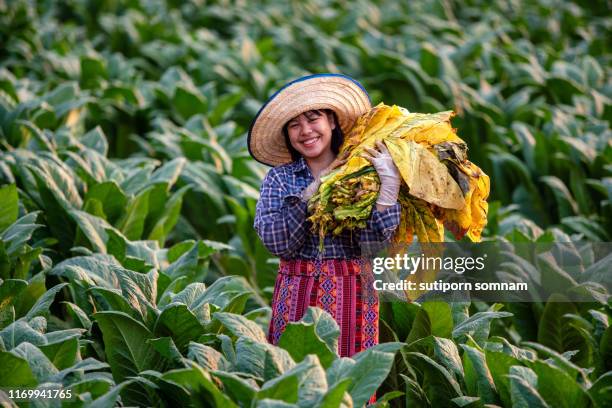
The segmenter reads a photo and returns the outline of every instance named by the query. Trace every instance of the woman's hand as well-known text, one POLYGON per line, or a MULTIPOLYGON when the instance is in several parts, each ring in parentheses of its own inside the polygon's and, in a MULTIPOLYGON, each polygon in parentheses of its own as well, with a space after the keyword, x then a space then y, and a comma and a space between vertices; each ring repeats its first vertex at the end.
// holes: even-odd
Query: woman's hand
POLYGON ((327 175, 337 168, 341 166, 347 162, 349 154, 348 152, 344 152, 343 154, 335 158, 330 165, 323 169, 315 179, 310 185, 306 187, 302 194, 302 200, 306 202, 317 192, 319 187, 321 183, 321 178, 327 175))
POLYGON ((366 153, 360 155, 370 161, 378 173, 381 183, 379 194, 376 204, 379 212, 390 206, 394 205, 397 201, 401 182, 400 173, 393 161, 391 156, 386 146, 379 140, 376 144, 378 150, 365 147, 366 153))

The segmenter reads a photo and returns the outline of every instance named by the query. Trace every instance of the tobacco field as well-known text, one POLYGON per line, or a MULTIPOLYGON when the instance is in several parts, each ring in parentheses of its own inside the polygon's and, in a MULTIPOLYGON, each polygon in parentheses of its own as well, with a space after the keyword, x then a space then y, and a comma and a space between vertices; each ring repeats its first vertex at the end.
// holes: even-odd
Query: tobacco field
POLYGON ((362 407, 376 390, 379 407, 612 407, 612 303, 604 287, 611 284, 612 254, 595 263, 591 243, 612 241, 612 106, 610 1, 377 1, 111 0, 102 2, 87 0, 46 1, 0 0, 0 400, 3 406, 59 407, 168 406, 224 407, 362 407), (546 301, 526 303, 443 302, 381 303, 380 344, 348 359, 336 356, 339 329, 331 315, 311 307, 301 321, 289 325, 277 347, 266 342, 272 292, 279 261, 264 248, 252 227, 260 183, 268 168, 251 160, 245 144, 249 122, 272 93, 291 78, 319 72, 341 72, 362 81, 374 103, 383 102, 426 113, 454 110, 453 126, 469 147, 470 159, 491 177, 488 223, 482 240, 505 241, 510 251, 515 243, 570 242, 580 267, 566 272, 552 261, 518 251, 511 271, 539 283, 541 270, 554 279, 582 282, 587 276, 603 283, 600 287, 584 286, 592 302, 570 302, 559 292, 546 301), (71 389, 71 400, 34 399, 16 402, 8 398, 8 389, 71 389))

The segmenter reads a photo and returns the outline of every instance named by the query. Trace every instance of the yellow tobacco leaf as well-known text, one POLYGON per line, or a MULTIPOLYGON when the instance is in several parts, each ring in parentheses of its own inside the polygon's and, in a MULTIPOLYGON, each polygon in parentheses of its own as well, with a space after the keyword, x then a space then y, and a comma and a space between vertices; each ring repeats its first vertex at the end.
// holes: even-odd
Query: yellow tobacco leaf
POLYGON ((471 205, 472 194, 473 194, 475 183, 470 182, 470 189, 465 197, 466 204, 464 208, 460 210, 447 209, 443 210, 443 219, 444 227, 454 234, 455 239, 460 240, 467 232, 472 224, 471 205))
MULTIPOLYGON (((362 139, 363 140, 367 138, 371 135, 376 132, 384 126, 389 116, 396 114, 392 107, 385 105, 381 103, 374 108, 376 110, 374 114, 370 119, 367 124, 363 134, 362 139)), ((396 110, 399 112, 399 109, 396 110)))
POLYGON ((431 208, 427 203, 421 200, 411 200, 410 210, 412 226, 418 238, 420 243, 438 242, 442 242, 444 237, 443 232, 444 230, 442 224, 435 218, 431 208))
POLYGON ((431 124, 431 126, 423 128, 419 133, 411 132, 410 139, 418 143, 431 146, 445 142, 452 142, 463 143, 462 139, 457 136, 453 129, 448 123, 439 122, 431 124))
POLYGON ((481 239, 481 234, 483 229, 487 222, 488 205, 487 201, 490 189, 490 182, 489 178, 486 174, 482 173, 478 179, 477 186, 473 194, 470 205, 471 206, 472 222, 467 233, 468 237, 474 242, 479 242, 481 239))
POLYGON ((466 205, 461 190, 449 173, 447 168, 430 152, 425 148, 414 142, 401 139, 385 139, 385 143, 402 177, 408 186, 411 195, 443 208, 461 209, 466 205))
POLYGON ((467 233, 468 237, 474 242, 480 242, 482 231, 487 221, 488 205, 487 200, 490 189, 490 181, 488 176, 476 165, 468 161, 459 166, 460 170, 469 176, 470 188, 465 197, 466 205, 462 210, 444 210, 443 217, 444 226, 459 240, 467 233))

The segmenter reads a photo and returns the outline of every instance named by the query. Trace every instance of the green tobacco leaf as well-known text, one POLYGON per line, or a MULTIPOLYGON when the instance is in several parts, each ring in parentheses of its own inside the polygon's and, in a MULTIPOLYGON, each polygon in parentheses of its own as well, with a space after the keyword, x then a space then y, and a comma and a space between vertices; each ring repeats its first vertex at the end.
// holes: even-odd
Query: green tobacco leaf
POLYGON ((198 304, 208 303, 213 304, 221 308, 225 308, 233 298, 246 292, 252 293, 254 291, 243 277, 235 276, 225 276, 216 280, 207 288, 205 292, 198 300, 198 304))
POLYGON ((269 399, 280 400, 289 403, 294 403, 298 402, 298 394, 299 378, 297 373, 293 373, 291 372, 286 373, 263 384, 256 397, 258 400, 269 399))
POLYGON ((176 182, 184 167, 187 162, 185 158, 176 158, 166 163, 162 166, 153 172, 153 173, 148 181, 148 185, 151 185, 159 183, 165 183, 168 192, 176 182))
POLYGON ((255 323, 241 315, 230 313, 218 312, 213 314, 213 319, 220 321, 223 326, 227 328, 232 335, 236 337, 246 336, 258 342, 266 343, 267 341, 266 336, 262 329, 255 323))
POLYGON ((206 289, 205 284, 197 282, 195 282, 188 285, 180 292, 175 295, 171 296, 171 301, 174 303, 184 303, 194 314, 197 317, 201 324, 205 324, 209 323, 211 318, 210 313, 210 308, 208 303, 202 303, 202 299, 206 289))
POLYGON ((330 350, 336 352, 338 343, 338 338, 340 334, 340 329, 337 323, 332 316, 321 308, 309 306, 302 320, 304 323, 314 323, 315 331, 318 337, 325 342, 330 350))
POLYGON ((556 351, 561 353, 572 350, 579 350, 579 354, 575 356, 574 361, 578 364, 584 366, 588 364, 590 352, 590 345, 581 333, 573 327, 569 325, 570 320, 564 316, 568 314, 576 313, 576 306, 561 294, 553 294, 549 299, 543 311, 538 330, 538 341, 542 344, 556 351))
POLYGON ((545 176, 540 178, 540 181, 549 187, 553 191, 557 204, 560 218, 574 215, 578 213, 578 206, 565 184, 558 177, 552 176, 545 176))
POLYGON ((10 184, 5 186, 0 186, 0 202, 3 204, 0 207, 0 232, 2 232, 17 220, 18 212, 18 196, 15 184, 10 184))
POLYGON ((511 403, 513 407, 520 407, 529 408, 534 407, 541 408, 545 408, 549 407, 545 400, 541 397, 537 390, 537 376, 533 371, 526 367, 518 367, 511 367, 508 379, 510 386, 511 403))
POLYGON ((332 365, 327 371, 327 377, 329 385, 333 387, 340 382, 348 378, 353 379, 348 389, 355 406, 360 406, 365 403, 381 384, 387 376, 393 363, 395 353, 402 345, 402 343, 389 343, 386 345, 381 344, 372 347, 353 356, 353 358, 339 358, 334 361, 332 365))
POLYGON ((28 282, 24 280, 12 279, 6 279, 0 285, 0 329, 2 329, 8 324, 12 323, 14 319, 13 312, 14 314, 14 301, 28 285, 28 282), (4 316, 10 316, 10 318, 5 320, 4 316))
POLYGON ((108 152, 108 144, 107 139, 101 127, 97 126, 88 132, 80 138, 81 143, 90 148, 94 150, 103 156, 107 156, 108 152))
POLYGON ((497 390, 486 360, 485 355, 482 351, 466 344, 460 344, 465 352, 463 358, 465 373, 465 381, 468 389, 468 393, 472 395, 479 395, 485 403, 495 404, 497 401, 497 390))
POLYGON ((90 256, 80 256, 67 259, 56 265, 48 274, 62 276, 72 281, 81 281, 87 285, 96 286, 100 286, 108 288, 119 288, 119 282, 115 271, 122 266, 112 256, 101 254, 94 254, 90 256))
MULTIPOLYGON (((111 367, 114 379, 118 383, 130 377, 134 377, 144 370, 160 370, 162 366, 162 358, 147 341, 154 338, 151 332, 141 323, 124 313, 113 311, 96 312, 93 316, 99 326, 103 336, 106 357, 111 367)), ((125 388, 122 394, 125 404, 141 404, 145 401, 152 402, 145 388, 140 384, 134 383, 125 388)))
POLYGON ((41 227, 41 225, 33 223, 36 221, 39 212, 31 212, 20 218, 13 223, 0 234, 0 239, 5 242, 6 253, 10 256, 13 256, 16 252, 21 251, 23 247, 32 236, 35 230, 41 227))
POLYGON ((457 339, 467 334, 471 335, 478 344, 484 344, 489 335, 491 320, 496 318, 500 318, 512 316, 512 313, 502 312, 487 311, 485 312, 479 312, 471 316, 466 320, 454 328, 452 334, 453 338, 457 339))
POLYGON ((54 366, 61 370, 70 367, 77 361, 77 356, 79 356, 79 338, 82 334, 82 330, 72 331, 75 329, 63 331, 66 332, 62 338, 58 338, 58 332, 51 332, 46 335, 47 340, 47 344, 41 345, 38 348, 44 353, 54 366))
POLYGON ((542 397, 551 407, 570 408, 581 407, 590 405, 590 399, 588 394, 576 380, 572 378, 563 370, 545 361, 538 360, 533 362, 526 363, 537 374, 537 390, 542 397))
POLYGON ((119 228, 128 240, 136 240, 141 238, 145 225, 145 221, 149 211, 149 197, 152 190, 150 187, 137 194, 129 203, 122 218, 118 222, 119 228))
POLYGON ((588 390, 588 393, 598 406, 602 407, 611 405, 612 401, 612 371, 608 371, 608 372, 600 376, 592 385, 588 390))
POLYGON ((162 214, 157 219, 148 236, 148 240, 158 240, 162 245, 167 236, 172 230, 176 224, 179 218, 184 195, 192 186, 187 185, 184 186, 172 195, 165 204, 162 214))
POLYGON ((195 342, 190 342, 188 346, 188 352, 187 357, 195 361, 208 371, 223 370, 230 370, 230 364, 220 352, 209 346, 195 342))
POLYGON ((266 342, 259 342, 247 337, 240 337, 236 343, 236 365, 235 370, 251 374, 262 379, 267 380, 274 378, 295 366, 295 363, 287 351, 266 342))
POLYGON ((29 320, 37 316, 47 316, 49 312, 49 308, 54 300, 57 293, 64 287, 69 283, 61 283, 48 290, 42 295, 28 312, 25 317, 28 321, 29 320))
POLYGON ((184 352, 191 341, 197 340, 204 332, 204 328, 193 313, 188 308, 185 304, 177 303, 172 303, 164 308, 158 318, 153 331, 156 335, 163 336, 170 335, 174 341, 179 350, 184 352))
POLYGON ((453 341, 445 338, 433 337, 433 341, 434 359, 445 367, 448 371, 454 375, 458 382, 464 378, 464 373, 462 364, 457 347, 453 341))
POLYGON ((194 89, 187 89, 182 86, 178 86, 175 90, 172 100, 172 104, 174 108, 181 117, 186 120, 192 116, 198 114, 204 114, 207 110, 207 104, 205 96, 194 89))
POLYGON ((20 319, 10 324, 2 330, 0 332, 0 338, 4 346, 8 351, 16 347, 23 342, 27 342, 34 345, 41 345, 46 343, 46 339, 39 329, 38 331, 30 325, 27 321, 20 319))
POLYGON ((123 382, 114 386, 108 391, 93 401, 89 406, 91 408, 106 408, 115 406, 119 398, 121 393, 129 386, 135 381, 133 380, 127 380, 123 382))
POLYGON ((199 251, 199 247, 196 242, 189 251, 184 253, 175 261, 166 268, 163 272, 172 278, 176 278, 180 276, 192 277, 196 275, 198 271, 199 251))
POLYGON ((202 401, 207 401, 214 404, 214 406, 220 407, 237 408, 238 406, 223 393, 219 390, 213 381, 209 373, 205 371, 196 365, 192 367, 184 369, 178 369, 165 372, 162 376, 162 379, 173 383, 188 390, 191 399, 191 403, 195 406, 199 406, 202 401))
POLYGON ((463 395, 459 385, 451 373, 442 366, 427 356, 420 353, 410 352, 406 353, 409 363, 416 365, 420 373, 419 382, 424 385, 422 389, 432 406, 438 406, 446 404, 449 400, 463 395))
POLYGON ((39 348, 27 342, 23 342, 12 350, 11 352, 25 359, 29 364, 33 374, 39 383, 45 382, 51 379, 52 376, 58 373, 58 370, 39 348))
POLYGON ((19 297, 15 299, 14 307, 15 309, 15 317, 21 317, 28 313, 32 308, 38 299, 46 293, 46 281, 45 272, 40 272, 28 280, 28 286, 24 289, 19 297))
POLYGON ((65 305, 67 310, 75 323, 77 323, 83 328, 87 330, 91 328, 92 323, 87 314, 80 307, 73 303, 64 301, 65 302, 60 302, 65 305))
POLYGON ((304 322, 289 322, 279 340, 278 345, 288 351, 294 361, 299 362, 303 360, 307 355, 312 354, 317 355, 323 368, 328 368, 337 357, 334 351, 330 350, 326 343, 316 334, 314 324, 308 324, 304 322))
POLYGON ((512 406, 511 393, 511 385, 508 377, 511 366, 518 366, 521 364, 518 359, 511 356, 505 353, 485 350, 486 364, 489 369, 497 391, 504 406, 512 406))
POLYGON ((4 387, 21 387, 34 386, 37 384, 37 380, 33 373, 33 372, 28 363, 28 360, 8 351, 0 351, 0 383, 4 387))
POLYGON ((220 379, 223 384, 224 393, 228 395, 233 400, 238 402, 242 406, 248 406, 252 403, 259 388, 255 382, 251 379, 248 380, 241 377, 234 373, 216 370, 211 373, 215 376, 220 379))
POLYGON ((171 337, 162 337, 154 339, 148 341, 162 357, 169 361, 171 367, 184 367, 185 365, 183 362, 183 357, 171 337))
POLYGON ((453 321, 452 312, 449 304, 444 302, 425 302, 417 313, 410 332, 406 341, 410 343, 417 340, 431 335, 448 338, 450 337, 453 325, 453 321))
POLYGON ((102 203, 103 210, 107 221, 112 224, 118 219, 125 209, 127 201, 126 196, 115 181, 107 181, 105 182, 96 184, 89 188, 84 199, 84 206, 86 207, 88 202, 95 199, 102 203))

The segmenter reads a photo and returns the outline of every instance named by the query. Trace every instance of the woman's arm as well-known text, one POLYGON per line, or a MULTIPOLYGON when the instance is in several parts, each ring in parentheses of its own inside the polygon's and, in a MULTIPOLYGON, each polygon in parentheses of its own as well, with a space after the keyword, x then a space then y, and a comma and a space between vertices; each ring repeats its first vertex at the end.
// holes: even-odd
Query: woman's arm
POLYGON ((257 204, 254 226, 265 247, 273 254, 282 258, 290 258, 304 243, 307 232, 306 224, 307 210, 307 203, 301 200, 299 196, 287 194, 282 182, 272 169, 264 179, 261 187, 260 198, 257 204))

